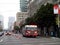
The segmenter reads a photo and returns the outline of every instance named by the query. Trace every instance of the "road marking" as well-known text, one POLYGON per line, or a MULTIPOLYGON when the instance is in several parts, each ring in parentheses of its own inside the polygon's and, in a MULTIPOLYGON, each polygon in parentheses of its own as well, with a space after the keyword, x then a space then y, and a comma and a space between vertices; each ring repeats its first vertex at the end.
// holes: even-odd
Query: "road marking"
POLYGON ((16 36, 17 40, 18 39, 22 38, 20 36, 16 36))
POLYGON ((1 42, 4 40, 2 39, 0 41, 1 42))

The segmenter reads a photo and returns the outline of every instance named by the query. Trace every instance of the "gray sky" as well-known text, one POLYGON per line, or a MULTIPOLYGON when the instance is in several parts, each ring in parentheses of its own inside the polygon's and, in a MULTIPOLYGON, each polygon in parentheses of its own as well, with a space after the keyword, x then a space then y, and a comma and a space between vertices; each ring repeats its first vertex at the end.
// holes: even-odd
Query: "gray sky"
POLYGON ((19 0, 0 0, 0 15, 3 15, 4 17, 4 28, 6 29, 8 26, 8 17, 11 16, 16 17, 16 13, 19 12, 19 0))

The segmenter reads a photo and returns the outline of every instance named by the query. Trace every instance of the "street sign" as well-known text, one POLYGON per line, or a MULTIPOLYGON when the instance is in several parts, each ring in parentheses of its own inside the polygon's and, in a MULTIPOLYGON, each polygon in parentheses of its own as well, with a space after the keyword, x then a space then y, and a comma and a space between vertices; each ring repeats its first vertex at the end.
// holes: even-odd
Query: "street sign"
POLYGON ((56 4, 53 6, 54 14, 60 14, 60 5, 59 4, 56 4))
POLYGON ((53 7, 54 11, 54 14, 58 14, 58 5, 56 3, 53 7))

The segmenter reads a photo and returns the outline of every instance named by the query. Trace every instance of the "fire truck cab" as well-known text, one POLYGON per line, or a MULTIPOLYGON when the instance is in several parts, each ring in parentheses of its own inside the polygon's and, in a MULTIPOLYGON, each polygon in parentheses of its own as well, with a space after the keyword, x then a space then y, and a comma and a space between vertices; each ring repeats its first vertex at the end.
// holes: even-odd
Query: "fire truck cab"
POLYGON ((37 25, 25 25, 25 26, 22 30, 22 35, 25 36, 31 36, 35 37, 38 36, 38 32, 37 25))

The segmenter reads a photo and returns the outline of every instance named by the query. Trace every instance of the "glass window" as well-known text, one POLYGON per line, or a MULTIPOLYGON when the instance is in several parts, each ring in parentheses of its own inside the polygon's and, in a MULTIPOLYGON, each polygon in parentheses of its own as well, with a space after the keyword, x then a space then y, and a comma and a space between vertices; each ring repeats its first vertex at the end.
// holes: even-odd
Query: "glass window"
POLYGON ((57 2, 59 0, 53 0, 53 2, 57 2))
POLYGON ((27 30, 36 30, 38 28, 34 27, 26 27, 27 30))

